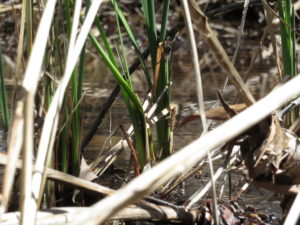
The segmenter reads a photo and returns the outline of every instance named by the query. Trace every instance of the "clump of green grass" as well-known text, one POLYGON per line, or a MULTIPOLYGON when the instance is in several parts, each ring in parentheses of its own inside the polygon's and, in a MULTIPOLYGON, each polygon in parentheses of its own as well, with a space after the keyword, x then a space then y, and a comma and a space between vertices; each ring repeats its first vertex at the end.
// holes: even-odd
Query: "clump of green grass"
MULTIPOLYGON (((171 82, 170 71, 171 66, 170 62, 163 52, 166 38, 167 25, 168 21, 169 9, 170 1, 164 1, 161 25, 160 36, 158 36, 156 29, 156 22, 155 1, 142 0, 143 11, 146 23, 146 27, 148 35, 149 45, 150 49, 152 66, 153 76, 152 98, 154 103, 157 99, 157 97, 161 95, 166 86, 169 86, 171 82), (160 45, 162 47, 157 47, 160 45)), ((172 150, 170 148, 170 136, 171 138, 170 129, 170 122, 168 117, 163 117, 156 123, 157 140, 156 155, 159 159, 163 159, 170 155, 172 150)), ((158 114, 165 108, 169 107, 171 100, 171 89, 169 88, 167 93, 163 96, 161 101, 159 103, 156 112, 158 114)))
MULTIPOLYGON (((295 39, 296 41, 295 34, 295 14, 293 5, 292 0, 278 0, 278 4, 279 14, 282 20, 284 20, 280 22, 280 29, 282 49, 283 75, 293 78, 297 75, 297 65, 296 54, 295 39)), ((299 112, 299 108, 297 108, 292 110, 290 114, 288 114, 286 121, 287 125, 291 124, 295 121, 298 116, 299 112)))
MULTIPOLYGON (((134 130, 134 139, 138 157, 139 165, 142 170, 146 164, 159 158, 166 158, 170 153, 170 123, 168 118, 162 118, 157 124, 157 147, 154 152, 152 140, 149 136, 151 131, 147 127, 147 121, 140 100, 135 92, 131 80, 126 57, 121 30, 124 29, 135 50, 136 54, 140 61, 148 86, 149 90, 152 90, 152 101, 155 102, 162 93, 166 86, 170 86, 170 63, 162 53, 160 56, 161 60, 157 63, 158 45, 164 46, 164 42, 166 38, 166 33, 168 17, 169 1, 165 1, 163 7, 163 16, 161 29, 159 38, 156 31, 155 10, 154 1, 142 1, 143 9, 145 18, 151 56, 151 69, 146 67, 146 63, 142 56, 141 49, 138 45, 135 37, 121 9, 115 0, 110 0, 113 6, 116 14, 116 20, 118 31, 120 44, 120 48, 117 49, 119 53, 119 60, 121 65, 119 66, 113 52, 100 20, 96 18, 95 22, 100 32, 104 49, 100 44, 96 38, 91 34, 89 36, 92 42, 103 59, 117 80, 122 92, 123 98, 127 106, 128 110, 134 130), (153 74, 152 78, 149 74, 153 74), (157 67, 158 63, 161 66, 157 67)), ((156 113, 169 106, 170 102, 170 88, 169 92, 163 96, 157 108, 156 113)))
POLYGON ((295 77, 297 73, 296 70, 296 61, 295 40, 295 15, 292 0, 278 0, 279 15, 285 22, 286 23, 281 22, 280 24, 280 28, 282 45, 282 55, 284 74, 286 76, 295 77))

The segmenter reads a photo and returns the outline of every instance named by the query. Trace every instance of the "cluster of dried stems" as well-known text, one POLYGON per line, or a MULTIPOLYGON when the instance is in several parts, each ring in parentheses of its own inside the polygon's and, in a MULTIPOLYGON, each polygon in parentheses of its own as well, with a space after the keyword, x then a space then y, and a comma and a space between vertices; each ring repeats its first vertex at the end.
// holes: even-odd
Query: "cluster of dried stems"
MULTIPOLYGON (((88 12, 85 20, 79 31, 78 27, 82 0, 77 0, 74 12, 72 30, 64 75, 60 81, 49 109, 46 115, 38 148, 36 159, 33 161, 34 129, 34 98, 40 77, 42 64, 51 23, 55 8, 56 0, 48 0, 45 6, 23 81, 24 96, 17 104, 9 139, 8 154, 1 154, 0 163, 5 165, 5 171, 1 196, 0 221, 4 224, 99 224, 108 219, 134 219, 195 221, 197 216, 191 208, 196 201, 203 196, 203 191, 199 191, 185 208, 162 206, 157 206, 151 203, 143 202, 143 208, 136 205, 129 205, 140 201, 176 176, 187 173, 198 163, 206 158, 210 151, 221 146, 263 119, 282 106, 300 94, 299 84, 300 75, 273 91, 260 101, 256 102, 210 27, 207 18, 193 0, 182 0, 186 22, 188 26, 197 83, 201 117, 204 129, 204 134, 196 140, 183 148, 165 160, 138 176, 121 189, 116 191, 102 186, 98 184, 51 169, 47 168, 48 160, 51 156, 61 108, 65 92, 73 70, 99 7, 103 0, 94 0, 88 12), (230 79, 237 89, 248 108, 212 131, 207 132, 207 124, 204 111, 200 72, 191 23, 191 18, 198 28, 203 38, 214 53, 220 64, 227 73, 230 79), (79 189, 91 191, 107 195, 108 196, 90 207, 82 208, 58 208, 45 211, 39 211, 46 179, 70 184, 79 189), (16 169, 21 169, 22 181, 20 187, 21 193, 20 212, 12 213, 7 213, 8 202, 11 196, 16 169), (18 159, 20 154, 22 149, 22 160, 18 159)), ((292 206, 292 217, 288 217, 286 224, 295 224, 300 210, 292 206)), ((221 168, 214 175, 212 170, 212 183, 225 170, 221 168)), ((116 148, 125 146, 127 141, 121 141, 116 148)), ((218 201, 213 201, 216 209, 218 201)), ((297 204, 299 197, 298 195, 294 204, 297 204)), ((214 220, 219 221, 217 213, 214 220)), ((246 10, 249 1, 245 1, 246 10)), ((21 25, 21 33, 25 27, 21 25)))

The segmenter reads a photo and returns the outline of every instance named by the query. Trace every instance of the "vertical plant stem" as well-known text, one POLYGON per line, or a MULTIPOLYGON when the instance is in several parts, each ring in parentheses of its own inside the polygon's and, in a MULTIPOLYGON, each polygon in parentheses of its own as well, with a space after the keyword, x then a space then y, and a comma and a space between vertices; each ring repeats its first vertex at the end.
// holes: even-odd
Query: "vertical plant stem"
POLYGON ((163 12, 162 16, 161 29, 159 41, 161 42, 165 41, 168 21, 169 10, 170 0, 164 0, 163 3, 163 12))
POLYGON ((7 129, 8 128, 10 123, 9 114, 7 97, 5 84, 3 67, 2 54, 2 49, 0 44, 0 109, 2 116, 5 128, 7 129))
POLYGON ((15 75, 16 73, 16 77, 17 83, 19 78, 21 67, 21 61, 23 54, 23 50, 24 32, 25 28, 26 12, 26 1, 24 0, 22 2, 22 12, 20 24, 20 30, 19 34, 18 41, 17 58, 16 69, 15 75))
MULTIPOLYGON (((152 83, 151 78, 147 69, 146 64, 142 56, 142 54, 135 38, 131 30, 130 26, 126 20, 124 15, 117 3, 116 0, 111 0, 111 2, 114 7, 115 11, 118 15, 127 33, 130 40, 134 47, 141 64, 142 67, 147 81, 148 87, 149 88, 153 87, 152 86, 152 83)), ((148 1, 151 2, 155 2, 153 1, 148 1)))
MULTIPOLYGON (((156 46, 156 52, 154 72, 153 86, 152 90, 153 94, 153 100, 156 101, 158 96, 160 96, 165 88, 170 85, 171 81, 170 72, 170 64, 168 58, 165 56, 164 51, 166 35, 167 26, 168 22, 169 9, 170 1, 166 0, 163 5, 163 11, 161 24, 161 28, 159 40, 160 41, 156 46)), ((167 157, 171 154, 171 148, 170 141, 171 143, 170 116, 166 117, 162 117, 156 124, 157 140, 157 154, 161 160, 167 157)), ((162 97, 162 101, 160 101, 157 108, 156 113, 160 113, 163 109, 169 107, 171 100, 171 88, 168 88, 167 94, 162 97)))
POLYGON ((137 96, 134 92, 130 84, 126 80, 126 73, 124 78, 121 73, 111 60, 104 50, 93 35, 89 34, 91 40, 104 61, 110 69, 113 74, 117 80, 119 84, 121 90, 123 94, 124 100, 125 100, 129 110, 129 114, 134 112, 135 115, 131 114, 132 123, 135 128, 134 134, 136 141, 136 145, 138 152, 138 157, 140 164, 141 170, 146 164, 146 136, 146 122, 144 113, 140 102, 137 96), (132 112, 131 110, 132 107, 132 112))
POLYGON ((32 195, 31 188, 32 188, 31 183, 32 168, 33 140, 34 112, 33 114, 34 106, 34 98, 39 78, 45 51, 53 14, 56 1, 54 0, 48 0, 45 10, 40 22, 34 45, 31 52, 29 61, 24 78, 23 86, 25 93, 24 109, 23 113, 24 117, 24 124, 26 132, 24 128, 24 143, 23 147, 24 153, 24 157, 25 161, 23 165, 23 174, 22 176, 24 189, 23 194, 22 215, 22 224, 33 224, 35 216, 36 211, 34 205, 35 200, 32 195))
POLYGON ((21 225, 29 225, 34 224, 35 217, 35 213, 31 213, 31 208, 29 207, 32 196, 31 195, 32 168, 33 150, 33 119, 34 117, 32 108, 34 105, 34 93, 27 91, 26 96, 24 114, 25 124, 24 135, 24 143, 23 150, 24 160, 22 165, 21 190, 20 189, 21 195, 20 201, 21 211, 21 225))
POLYGON ((284 71, 284 75, 294 77, 296 74, 296 70, 295 51, 294 46, 295 48, 295 37, 294 32, 289 28, 290 26, 293 30, 295 28, 294 25, 295 25, 294 20, 295 20, 294 16, 294 12, 291 0, 278 0, 278 4, 279 14, 282 19, 289 25, 287 26, 281 22, 280 25, 281 36, 282 46, 282 54, 284 71))
POLYGON ((27 50, 28 56, 30 53, 32 48, 33 40, 33 13, 32 0, 23 0, 26 1, 26 16, 27 34, 27 50))
MULTIPOLYGON (((80 158, 81 128, 81 111, 80 107, 77 107, 74 112, 72 116, 72 153, 71 162, 72 174, 76 176, 79 175, 80 158)), ((73 73, 71 80, 72 80, 72 105, 75 106, 78 104, 81 97, 82 88, 84 63, 85 53, 85 48, 84 46, 80 55, 79 65, 78 69, 76 73, 73 73)))
POLYGON ((150 51, 152 66, 153 70, 154 70, 156 62, 156 55, 157 37, 156 30, 155 11, 155 1, 141 0, 144 14, 145 19, 147 28, 148 38, 149 43, 150 47, 150 51))
MULTIPOLYGON (((280 16, 286 24, 284 24, 281 20, 280 25, 281 38, 282 50, 282 55, 283 67, 284 75, 292 78, 296 76, 297 72, 296 70, 297 66, 295 46, 295 35, 293 30, 295 30, 295 18, 293 4, 291 0, 278 0, 278 7, 280 16)), ((296 109, 292 110, 288 116, 286 121, 288 126, 294 122, 300 111, 296 108, 296 109)))
MULTIPOLYGON (((191 47, 192 51, 192 58, 195 76, 197 89, 197 96, 198 100, 199 108, 202 124, 203 129, 202 134, 206 134, 208 130, 205 113, 204 104, 203 91, 201 78, 200 65, 199 65, 197 49, 194 35, 192 23, 187 0, 182 0, 184 11, 184 16, 188 29, 188 34, 191 47)), ((219 216, 217 203, 216 186, 215 188, 214 174, 211 155, 210 150, 208 153, 208 158, 210 171, 211 175, 211 179, 213 194, 213 199, 214 213, 213 213, 215 224, 219 225, 219 216)))

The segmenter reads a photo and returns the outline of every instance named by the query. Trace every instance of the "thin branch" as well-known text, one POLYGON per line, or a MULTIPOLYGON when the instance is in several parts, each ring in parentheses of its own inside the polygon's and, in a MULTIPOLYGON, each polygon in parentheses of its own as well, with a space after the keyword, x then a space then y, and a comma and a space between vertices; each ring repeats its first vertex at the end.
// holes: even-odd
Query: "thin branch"
MULTIPOLYGON (((200 115, 202 123, 202 135, 207 133, 208 129, 208 126, 205 114, 204 102, 201 75, 200 67, 198 58, 199 59, 197 51, 196 43, 194 35, 193 29, 189 7, 187 0, 182 0, 185 20, 188 28, 188 34, 192 52, 192 58, 195 76, 197 89, 198 107, 199 107, 200 115)), ((216 189, 215 184, 213 167, 212 163, 211 154, 209 150, 208 154, 208 158, 210 171, 212 188, 213 192, 213 205, 214 209, 213 212, 214 220, 217 225, 219 225, 219 219, 217 201, 216 189)))

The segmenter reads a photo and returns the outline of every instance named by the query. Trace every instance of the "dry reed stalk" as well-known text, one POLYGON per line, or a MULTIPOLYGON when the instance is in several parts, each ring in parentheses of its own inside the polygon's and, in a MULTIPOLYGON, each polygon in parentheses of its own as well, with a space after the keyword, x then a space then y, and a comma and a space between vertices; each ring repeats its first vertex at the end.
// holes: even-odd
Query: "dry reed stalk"
MULTIPOLYGON (((131 205, 123 209, 114 216, 109 219, 114 220, 141 221, 168 222, 175 222, 183 224, 192 224, 198 220, 199 220, 199 213, 195 210, 188 212, 181 208, 174 208, 166 206, 157 206, 149 203, 145 206, 131 205)), ((44 211, 39 211, 37 214, 37 220, 36 225, 43 225, 50 224, 61 225, 65 225, 68 221, 73 219, 72 215, 81 213, 88 208, 80 207, 60 207, 58 208, 54 208, 44 211)), ((0 222, 0 223, 7 225, 16 225, 20 223, 19 216, 20 216, 19 212, 6 213, 0 222)))
POLYGON ((21 71, 21 62, 23 54, 23 47, 24 37, 25 23, 25 19, 26 11, 25 13, 26 5, 26 1, 23 1, 22 4, 21 18, 20 25, 20 29, 18 41, 17 54, 16 70, 15 72, 16 78, 16 82, 18 85, 19 78, 21 71))
POLYGON ((3 177, 2 192, 2 197, 0 213, 0 218, 2 214, 6 212, 10 198, 12 193, 12 189, 16 171, 16 166, 23 142, 23 131, 24 127, 23 110, 23 103, 18 101, 17 105, 14 118, 12 125, 9 139, 8 144, 8 158, 6 163, 5 164, 5 168, 3 177))
MULTIPOLYGON (((16 161, 20 154, 21 148, 23 141, 23 133, 24 123, 23 114, 23 102, 18 102, 17 105, 15 114, 13 124, 10 130, 10 134, 8 144, 9 153, 8 162, 5 168, 3 177, 2 194, 3 198, 1 203, 0 216, 6 211, 12 190, 13 183, 15 175, 15 171, 16 167, 15 168, 16 161)), ((21 22, 17 53, 16 75, 15 77, 16 81, 15 85, 19 85, 18 84, 18 79, 20 72, 20 67, 23 49, 24 32, 25 22, 25 9, 26 1, 23 1, 22 5, 20 5, 22 10, 21 22)), ((15 93, 16 86, 14 87, 12 101, 11 105, 13 106, 14 97, 15 93)))
MULTIPOLYGON (((43 15, 40 22, 40 25, 37 32, 35 44, 32 50, 26 71, 24 77, 23 86, 25 94, 24 105, 21 110, 23 114, 23 118, 21 118, 20 124, 23 124, 21 120, 24 120, 24 125, 27 129, 20 129, 23 130, 24 138, 23 150, 24 160, 22 177, 21 194, 21 210, 22 208, 21 218, 22 224, 34 224, 34 212, 32 212, 30 208, 31 190, 32 160, 33 154, 33 124, 34 112, 33 114, 34 106, 34 97, 39 79, 44 55, 49 32, 50 28, 56 0, 49 0, 46 7, 43 15)), ((21 34, 22 36, 22 29, 21 34)))
MULTIPOLYGON (((108 188, 93 182, 88 181, 84 179, 73 176, 56 170, 49 168, 45 168, 46 172, 45 172, 48 179, 61 183, 67 184, 82 190, 86 190, 99 193, 106 195, 109 195, 115 193, 115 190, 108 188)), ((9 164, 10 156, 5 154, 6 153, 0 153, 0 165, 7 165, 9 164)), ((17 169, 21 169, 22 167, 22 160, 18 159, 16 161, 14 165, 17 169)), ((33 168, 35 168, 35 166, 33 163, 33 168)))
POLYGON ((258 45, 255 50, 254 54, 252 56, 250 64, 243 78, 243 79, 245 83, 248 79, 254 68, 254 65, 258 55, 261 51, 262 50, 263 42, 267 35, 268 28, 266 27, 263 32, 263 34, 260 40, 258 45))
POLYGON ((200 32, 203 38, 206 43, 214 53, 218 61, 222 67, 226 72, 230 80, 235 86, 240 94, 243 100, 248 106, 254 103, 255 100, 251 93, 243 81, 238 72, 230 60, 224 49, 218 39, 216 35, 211 28, 208 22, 207 18, 194 0, 188 0, 191 16, 195 24, 197 24, 200 32))
MULTIPOLYGON (((198 58, 199 59, 197 51, 196 43, 194 35, 190 12, 187 0, 182 0, 183 7, 184 11, 184 17, 188 28, 188 32, 189 40, 192 52, 192 60, 193 64, 197 90, 198 105, 202 124, 202 135, 206 134, 208 130, 208 124, 206 119, 205 112, 203 93, 201 74, 199 62, 198 58)), ((213 205, 214 209, 213 212, 214 222, 218 225, 219 225, 219 218, 218 211, 216 190, 214 176, 213 165, 211 156, 211 152, 209 150, 208 155, 209 166, 211 178, 211 185, 213 193, 213 205)))

